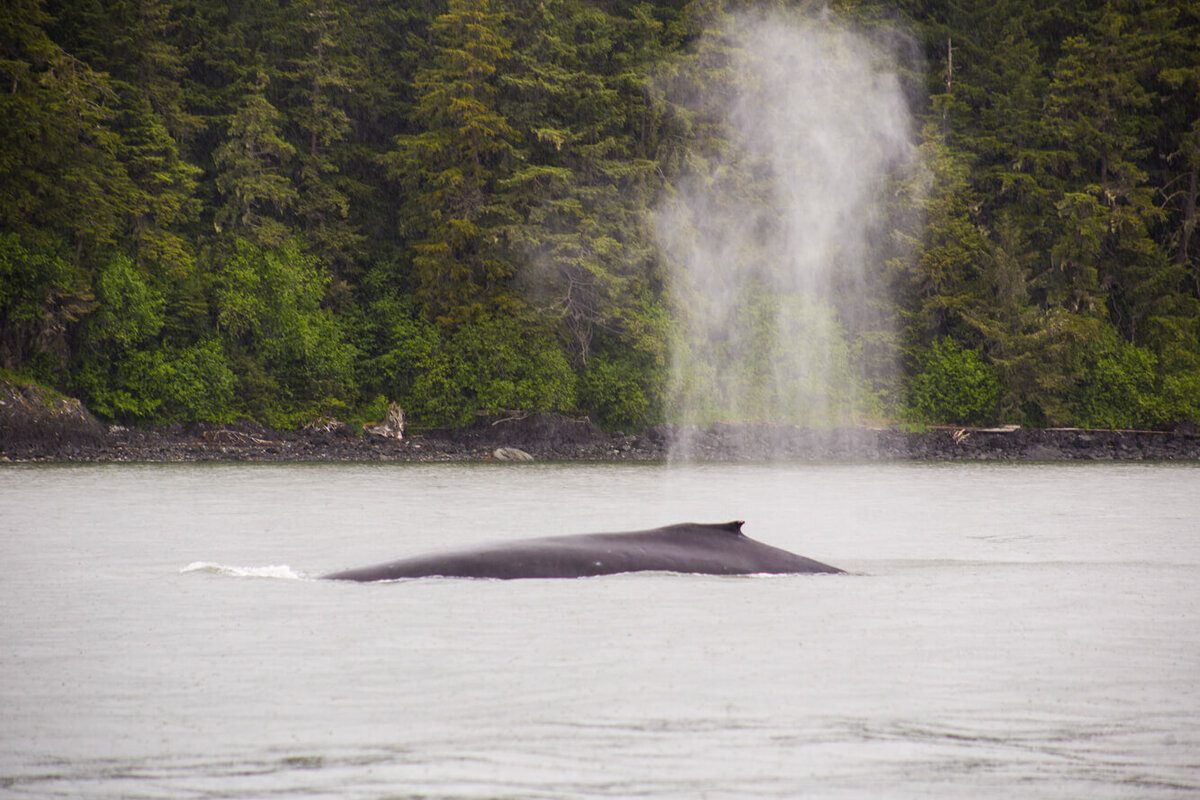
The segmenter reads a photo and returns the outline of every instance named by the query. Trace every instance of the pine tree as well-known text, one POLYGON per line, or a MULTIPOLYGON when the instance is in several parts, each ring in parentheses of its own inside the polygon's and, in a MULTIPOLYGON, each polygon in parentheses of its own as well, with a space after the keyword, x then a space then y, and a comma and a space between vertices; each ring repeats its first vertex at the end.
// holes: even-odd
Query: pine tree
POLYGON ((195 197, 196 185, 201 169, 183 160, 161 117, 153 112, 149 100, 139 93, 131 92, 117 121, 121 134, 120 154, 135 188, 132 194, 127 233, 124 238, 143 268, 154 267, 179 279, 190 273, 194 265, 193 246, 183 232, 198 217, 199 205, 195 197))
POLYGON ((503 81, 504 99, 510 117, 524 134, 524 163, 504 184, 503 202, 519 216, 504 229, 513 260, 528 264, 522 276, 537 308, 562 326, 578 366, 587 365, 598 330, 632 345, 639 337, 641 306, 653 261, 648 232, 640 228, 656 185, 652 162, 639 155, 652 113, 646 106, 646 74, 637 72, 660 25, 641 16, 627 22, 570 1, 532 4, 520 11, 516 47, 503 81))
POLYGON ((488 0, 451 0, 448 11, 435 20, 431 32, 437 45, 433 62, 417 74, 415 85, 420 97, 413 116, 421 132, 396 137, 396 149, 386 158, 391 176, 413 195, 411 205, 404 209, 404 233, 412 242, 416 294, 428 316, 449 327, 485 318, 496 309, 514 304, 509 283, 513 268, 498 257, 493 227, 491 197, 497 175, 514 156, 515 131, 496 109, 495 73, 509 43, 500 33, 504 14, 490 10, 488 0))
POLYGON ((351 125, 342 101, 352 89, 352 73, 357 72, 357 64, 343 46, 343 21, 349 10, 338 0, 305 0, 295 6, 302 50, 290 63, 286 76, 292 87, 289 104, 291 121, 298 134, 296 141, 296 170, 293 182, 297 190, 295 213, 305 233, 327 265, 346 273, 354 258, 361 237, 348 221, 350 200, 340 185, 337 149, 349 134, 351 125))
MULTIPOLYGON (((1200 317, 1196 304, 1200 299, 1200 238, 1197 234, 1197 200, 1200 195, 1200 50, 1194 45, 1200 34, 1200 10, 1194 4, 1180 1, 1162 4, 1165 30, 1160 30, 1151 66, 1160 109, 1156 116, 1158 128, 1155 140, 1158 159, 1150 164, 1151 183, 1155 186, 1166 215, 1158 234, 1174 265, 1179 269, 1180 284, 1176 289, 1177 299, 1190 308, 1193 321, 1200 317)), ((1200 336, 1192 325, 1190 330, 1177 331, 1166 344, 1172 350, 1190 349, 1200 356, 1200 336)))
POLYGON ((218 231, 247 237, 265 246, 279 245, 287 238, 287 229, 283 221, 284 215, 297 201, 298 194, 286 173, 286 167, 295 155, 295 148, 281 137, 282 116, 265 96, 269 77, 260 72, 244 94, 241 104, 229 124, 226 141, 213 153, 214 164, 219 171, 215 183, 224 200, 214 220, 218 231))
POLYGON ((115 243, 128 208, 131 185, 119 157, 120 138, 111 126, 119 97, 106 76, 53 42, 45 32, 52 21, 35 0, 23 0, 11 4, 0 29, 0 67, 6 91, 0 94, 0 182, 11 191, 0 207, 0 227, 28 234, 39 247, 60 237, 70 243, 77 265, 92 248, 115 243))

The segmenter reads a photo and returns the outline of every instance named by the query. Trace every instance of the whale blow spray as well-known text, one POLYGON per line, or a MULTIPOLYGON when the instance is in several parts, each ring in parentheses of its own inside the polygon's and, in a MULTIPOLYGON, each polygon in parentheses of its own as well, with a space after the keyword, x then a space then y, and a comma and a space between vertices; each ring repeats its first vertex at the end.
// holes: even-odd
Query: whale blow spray
POLYGON ((671 352, 671 409, 675 422, 704 425, 716 421, 789 423, 814 428, 833 428, 866 419, 893 372, 894 340, 881 269, 893 226, 887 199, 913 162, 912 125, 898 75, 898 50, 845 27, 825 13, 819 18, 799 18, 779 13, 736 16, 701 40, 691 65, 664 85, 666 97, 679 108, 693 145, 680 177, 653 217, 658 244, 670 271, 671 298, 677 326, 671 352))

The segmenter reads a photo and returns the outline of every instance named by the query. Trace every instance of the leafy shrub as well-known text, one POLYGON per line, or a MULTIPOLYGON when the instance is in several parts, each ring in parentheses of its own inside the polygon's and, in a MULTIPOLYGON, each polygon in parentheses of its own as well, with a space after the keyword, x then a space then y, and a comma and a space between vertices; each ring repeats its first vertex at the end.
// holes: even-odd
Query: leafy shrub
POLYGON ((483 322, 465 325, 448 335, 415 314, 403 314, 394 323, 389 350, 378 360, 376 369, 386 375, 385 393, 396 398, 418 426, 459 426, 471 424, 479 414, 492 414, 515 410, 573 411, 576 403, 576 378, 561 348, 551 336, 516 318, 494 318, 483 322))
POLYGON ((169 348, 156 354, 153 375, 153 384, 161 403, 157 416, 163 421, 175 420, 190 421, 229 421, 236 383, 234 374, 229 367, 220 344, 214 340, 207 340, 195 345, 179 349, 169 348))
POLYGON ((643 385, 646 375, 628 359, 608 357, 604 355, 595 355, 582 375, 580 390, 581 403, 602 427, 607 429, 624 428, 636 428, 645 424, 650 410, 650 403, 643 385))
POLYGON ((94 281, 96 308, 82 322, 71 388, 95 414, 104 418, 128 421, 148 421, 155 417, 161 404, 155 376, 155 339, 163 327, 163 298, 143 278, 130 259, 122 254, 114 254, 101 267, 94 281))
POLYGON ((736 313, 708 317, 691 312, 674 334, 672 387, 669 402, 673 422, 705 425, 718 420, 759 420, 782 421, 825 429, 861 418, 867 410, 868 392, 865 385, 861 345, 852 341, 832 304, 797 292, 783 293, 761 286, 748 288, 738 297, 736 313))
POLYGON ((153 340, 162 329, 165 302, 161 294, 148 284, 127 255, 115 254, 103 266, 93 285, 98 306, 86 319, 88 342, 93 349, 114 353, 136 348, 153 340))
POLYGON ((909 406, 915 418, 922 421, 969 425, 983 424, 994 419, 1000 395, 1000 383, 995 371, 976 350, 962 349, 953 339, 935 339, 930 348, 918 356, 918 370, 909 383, 909 406))
POLYGON ((1156 425, 1163 426, 1186 422, 1200 425, 1200 370, 1185 368, 1177 372, 1163 376, 1160 391, 1161 403, 1159 407, 1159 417, 1153 421, 1156 425))
POLYGON ((1200 374, 1187 363, 1169 365, 1149 348, 1138 346, 1121 339, 1110 327, 1091 342, 1080 358, 1081 375, 1070 396, 1070 403, 1079 425, 1115 429, 1164 427, 1183 421, 1200 422, 1200 374))
POLYGON ((570 411, 576 406, 575 375, 561 347, 550 335, 531 326, 522 325, 517 319, 497 317, 479 324, 464 325, 451 339, 450 350, 459 356, 460 383, 464 396, 479 412, 496 413, 513 410, 570 411))
MULTIPOLYGON (((46 340, 62 334, 66 325, 87 311, 89 298, 75 269, 64 259, 50 253, 26 248, 15 233, 0 234, 0 365, 19 367, 44 355, 46 340)), ((33 372, 47 372, 43 368, 33 372)))
POLYGON ((243 412, 271 424, 288 427, 312 416, 330 398, 345 395, 353 383, 354 348, 348 344, 335 315, 321 305, 330 278, 320 262, 293 243, 268 250, 239 239, 233 251, 217 271, 214 295, 218 327, 238 378, 237 398, 243 412))

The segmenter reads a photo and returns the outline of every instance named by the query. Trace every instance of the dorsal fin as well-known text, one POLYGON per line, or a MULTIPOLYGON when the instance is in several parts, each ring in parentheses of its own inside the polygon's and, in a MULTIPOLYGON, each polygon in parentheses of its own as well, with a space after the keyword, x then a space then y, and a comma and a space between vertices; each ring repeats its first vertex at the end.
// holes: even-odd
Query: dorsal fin
POLYGON ((685 535, 710 534, 732 536, 742 536, 741 529, 745 521, 737 520, 724 523, 706 523, 688 522, 665 526, 652 531, 636 532, 630 535, 641 535, 645 533, 661 533, 669 535, 687 534, 685 535))

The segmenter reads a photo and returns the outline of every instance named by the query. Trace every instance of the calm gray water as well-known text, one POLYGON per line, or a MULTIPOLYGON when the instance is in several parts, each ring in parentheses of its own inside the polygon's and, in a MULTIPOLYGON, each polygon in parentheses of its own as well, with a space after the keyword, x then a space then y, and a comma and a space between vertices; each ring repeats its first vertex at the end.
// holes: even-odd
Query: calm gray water
POLYGON ((871 465, 206 465, 6 467, 0 470, 0 797, 622 798, 961 797, 1184 798, 1200 791, 1200 466, 1110 465, 1093 466, 871 465), (745 518, 747 535, 852 570, 849 576, 724 577, 645 574, 562 581, 425 580, 366 585, 309 580, 308 575, 481 540, 745 518))

